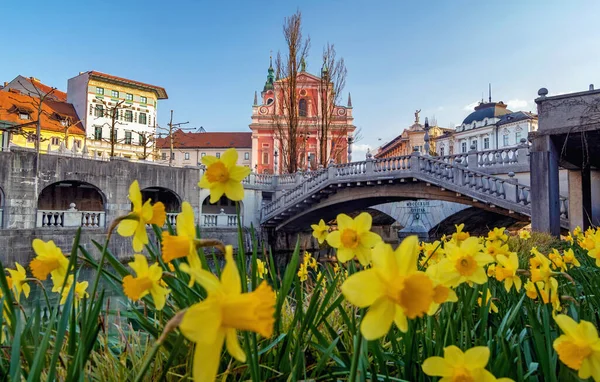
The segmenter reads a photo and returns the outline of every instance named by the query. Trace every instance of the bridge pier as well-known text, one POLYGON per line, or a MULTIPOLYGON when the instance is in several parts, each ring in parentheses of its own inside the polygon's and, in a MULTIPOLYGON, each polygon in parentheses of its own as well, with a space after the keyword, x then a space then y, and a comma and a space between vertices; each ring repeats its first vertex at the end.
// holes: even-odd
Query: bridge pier
POLYGON ((536 231, 549 233, 556 236, 560 235, 560 205, 559 182, 559 165, 558 167, 559 154, 554 143, 549 135, 539 136, 533 135, 532 146, 530 152, 531 195, 532 205, 532 230, 536 231))

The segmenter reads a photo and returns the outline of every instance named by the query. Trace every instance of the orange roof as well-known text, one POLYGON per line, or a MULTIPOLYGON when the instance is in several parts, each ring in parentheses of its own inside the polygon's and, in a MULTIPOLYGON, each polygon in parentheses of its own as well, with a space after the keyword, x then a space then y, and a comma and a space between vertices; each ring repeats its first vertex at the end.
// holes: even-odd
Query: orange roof
POLYGON ((165 89, 161 87, 140 82, 124 78, 111 75, 96 71, 88 71, 90 78, 95 78, 128 86, 132 86, 144 89, 144 90, 153 91, 157 94, 158 99, 167 99, 168 97, 165 89))
MULTIPOLYGON (((40 81, 33 80, 30 78, 26 78, 29 82, 33 84, 37 89, 39 89, 40 93, 45 94, 49 93, 53 88, 40 82, 40 81)), ((67 102, 67 94, 64 92, 57 89, 54 89, 54 90, 50 96, 58 101, 63 102, 67 102)))
MULTIPOLYGON (((252 132, 209 132, 199 133, 185 132, 181 130, 176 130, 173 134, 173 143, 174 147, 179 149, 184 148, 252 148, 252 132)), ((166 137, 157 139, 157 147, 162 148, 170 148, 170 139, 166 137)))
MULTIPOLYGON (((27 127, 35 127, 35 122, 37 119, 37 99, 14 91, 0 92, 0 121, 18 125, 30 123, 27 127), (30 114, 31 120, 26 120, 20 119, 19 112, 25 112, 30 114)), ((69 130, 69 134, 76 135, 85 135, 85 132, 74 108, 72 104, 51 100, 46 100, 42 106, 41 126, 42 130, 60 132, 64 132, 65 128, 62 123, 63 119, 69 121, 70 126, 69 130)))

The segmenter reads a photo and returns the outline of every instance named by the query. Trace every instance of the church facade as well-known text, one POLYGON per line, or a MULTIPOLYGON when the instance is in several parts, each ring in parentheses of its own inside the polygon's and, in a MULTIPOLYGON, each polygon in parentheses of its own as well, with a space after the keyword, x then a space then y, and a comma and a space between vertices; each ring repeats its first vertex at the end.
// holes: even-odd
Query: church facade
POLYGON ((353 122, 353 108, 349 94, 347 106, 333 104, 332 84, 328 79, 327 67, 322 68, 320 77, 306 72, 306 65, 302 62, 296 77, 296 89, 290 89, 288 78, 276 79, 272 65, 270 65, 266 82, 259 98, 255 92, 250 128, 252 132, 252 162, 256 173, 278 174, 287 172, 286 164, 290 161, 296 161, 298 170, 306 171, 315 170, 325 163, 347 163, 350 159, 353 136, 355 129, 353 122), (289 135, 288 91, 296 92, 296 108, 298 127, 294 137, 289 135), (290 157, 290 144, 294 139, 296 143, 296 156, 290 157), (328 128, 323 129, 325 119, 328 128), (322 132, 327 130, 326 137, 322 132))

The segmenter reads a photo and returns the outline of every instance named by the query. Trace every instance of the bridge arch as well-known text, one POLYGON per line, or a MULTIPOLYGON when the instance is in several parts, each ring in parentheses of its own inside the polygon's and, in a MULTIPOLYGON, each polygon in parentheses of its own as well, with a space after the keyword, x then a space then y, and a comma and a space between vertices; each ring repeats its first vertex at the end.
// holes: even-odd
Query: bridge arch
POLYGON ((455 232, 455 225, 465 223, 464 230, 474 235, 486 235, 489 230, 495 227, 520 228, 530 222, 518 219, 513 215, 507 215, 487 210, 483 211, 475 207, 470 207, 457 212, 447 217, 431 228, 429 231, 429 237, 439 237, 445 234, 447 235, 455 232))
POLYGON ((165 211, 168 213, 177 213, 181 212, 181 207, 182 201, 180 196, 174 191, 168 188, 159 186, 152 186, 141 189, 142 197, 142 201, 144 202, 150 199, 152 204, 159 202, 163 203, 165 207, 165 211))
POLYGON ((77 180, 62 180, 48 185, 41 190, 37 200, 37 227, 74 227, 78 226, 91 227, 104 227, 105 223, 106 205, 106 197, 100 188, 90 183, 77 180))
MULTIPOLYGON (((201 216, 202 216, 200 224, 203 226, 237 226, 237 211, 236 202, 232 201, 224 195, 215 203, 210 203, 210 196, 206 196, 201 203, 201 216)), ((242 201, 238 201, 240 216, 243 224, 243 213, 244 207, 242 201)))

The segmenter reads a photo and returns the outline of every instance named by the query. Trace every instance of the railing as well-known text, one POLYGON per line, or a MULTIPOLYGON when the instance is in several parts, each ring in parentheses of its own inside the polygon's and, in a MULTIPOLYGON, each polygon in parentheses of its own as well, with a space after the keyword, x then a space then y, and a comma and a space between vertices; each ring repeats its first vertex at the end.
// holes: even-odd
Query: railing
POLYGON ((529 166, 528 155, 529 148, 526 144, 515 147, 492 150, 478 151, 472 150, 467 153, 456 154, 437 157, 435 158, 439 160, 451 164, 459 164, 468 167, 472 169, 477 168, 500 168, 508 166, 520 165, 529 166))
POLYGON ((217 214, 204 214, 203 212, 202 216, 201 225, 205 227, 237 227, 237 214, 227 214, 223 213, 217 214))
POLYGON ((176 226, 176 220, 178 213, 166 213, 166 220, 165 224, 166 226, 168 222, 174 229, 176 226))
POLYGON ((0 208, 0 228, 3 228, 3 210, 4 209, 0 208))
POLYGON ((93 228, 98 228, 105 227, 105 212, 101 211, 81 211, 59 210, 38 210, 36 226, 39 228, 74 227, 93 228))

